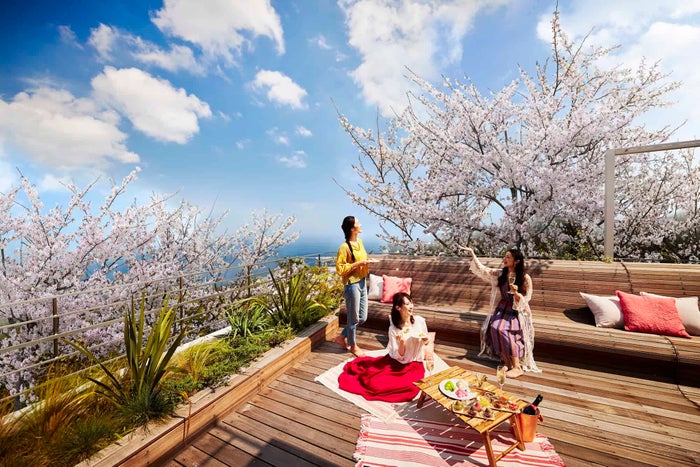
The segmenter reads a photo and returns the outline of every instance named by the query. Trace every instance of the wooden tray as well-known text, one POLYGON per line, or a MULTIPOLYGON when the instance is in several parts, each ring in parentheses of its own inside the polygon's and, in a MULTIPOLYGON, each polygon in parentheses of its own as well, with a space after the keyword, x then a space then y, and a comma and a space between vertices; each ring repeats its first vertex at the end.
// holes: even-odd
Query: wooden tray
MULTIPOLYGON (((495 415, 488 417, 484 416, 483 411, 477 413, 477 414, 473 415, 469 413, 469 409, 471 404, 465 406, 463 410, 458 410, 454 409, 454 402, 450 407, 453 413, 473 418, 477 418, 486 420, 491 421, 495 420, 495 415)), ((492 412, 496 409, 491 408, 492 412)))

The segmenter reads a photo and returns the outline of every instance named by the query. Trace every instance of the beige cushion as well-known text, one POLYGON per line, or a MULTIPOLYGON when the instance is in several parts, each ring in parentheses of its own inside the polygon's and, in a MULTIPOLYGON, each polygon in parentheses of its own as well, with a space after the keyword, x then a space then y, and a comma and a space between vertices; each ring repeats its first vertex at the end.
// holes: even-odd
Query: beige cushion
POLYGON ((383 277, 375 275, 370 273, 369 277, 368 288, 368 300, 381 300, 383 291, 383 277))
POLYGON ((595 321, 597 327, 612 328, 618 328, 622 329, 624 326, 624 321, 619 298, 616 296, 600 296, 579 292, 594 315, 595 321))
MULTIPOLYGON (((697 295, 692 297, 666 297, 669 298, 675 298, 677 310, 683 324, 687 332, 692 335, 700 336, 700 310, 698 304, 698 299, 697 295)), ((644 292, 640 292, 640 295, 663 297, 665 296, 644 292)))

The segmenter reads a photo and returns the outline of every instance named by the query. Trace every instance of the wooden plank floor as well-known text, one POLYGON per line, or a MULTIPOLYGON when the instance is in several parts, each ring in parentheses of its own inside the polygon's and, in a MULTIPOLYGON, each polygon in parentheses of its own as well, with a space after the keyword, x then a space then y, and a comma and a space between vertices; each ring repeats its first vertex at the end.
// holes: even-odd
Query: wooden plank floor
MULTIPOLYGON (((539 393, 543 394, 542 411, 545 421, 537 429, 548 437, 568 466, 700 466, 700 388, 683 387, 686 398, 676 385, 603 372, 593 367, 577 368, 542 362, 542 374, 529 374, 506 383, 506 389, 526 400, 532 400, 539 393)), ((315 381, 315 377, 350 356, 335 345, 327 341, 239 409, 226 416, 216 425, 161 463, 170 467, 189 466, 236 466, 259 465, 288 466, 320 465, 351 466, 355 463, 352 457, 359 430, 361 410, 315 381)), ((442 345, 439 341, 435 351, 448 363, 491 375, 495 372, 493 362, 476 358, 477 349, 442 345)), ((370 331, 361 333, 360 345, 368 349, 384 347, 383 337, 370 331)))

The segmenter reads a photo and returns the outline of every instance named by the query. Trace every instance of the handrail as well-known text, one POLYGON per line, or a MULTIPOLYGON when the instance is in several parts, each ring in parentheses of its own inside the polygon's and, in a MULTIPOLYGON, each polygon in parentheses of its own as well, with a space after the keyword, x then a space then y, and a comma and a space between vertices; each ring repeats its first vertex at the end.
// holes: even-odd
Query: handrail
MULTIPOLYGON (((282 262, 298 259, 306 263, 323 264, 322 259, 331 257, 315 254, 293 257, 280 257, 255 265, 251 270, 248 266, 238 265, 224 268, 220 270, 204 270, 184 275, 180 274, 161 279, 120 284, 17 301, 0 303, 0 316, 3 310, 16 309, 35 310, 46 305, 46 315, 4 324, 0 326, 0 386, 13 379, 80 355, 64 344, 60 344, 62 339, 75 338, 91 331, 99 333, 123 322, 123 312, 119 311, 134 301, 139 303, 144 291, 147 304, 146 317, 158 314, 164 296, 170 296, 170 306, 178 311, 175 327, 202 320, 201 327, 192 329, 187 341, 197 337, 201 333, 224 324, 223 308, 231 305, 227 298, 237 299, 268 286, 267 268, 274 267, 282 262), (29 362, 22 359, 20 365, 12 364, 11 354, 29 350, 33 347, 43 348, 46 357, 29 362), (21 342, 8 341, 6 335, 37 326, 46 334, 21 342), (104 303, 84 308, 76 307, 76 298, 101 294, 105 299, 104 303), (60 329, 67 318, 84 319, 85 324, 76 329, 60 329), (202 319, 212 314, 219 316, 214 320, 202 319), (54 342, 52 351, 48 346, 54 342), (201 311, 197 307, 205 305, 201 311)), ((92 351, 102 354, 118 345, 122 339, 107 339, 88 345, 92 351)), ((30 382, 29 386, 0 399, 0 403, 32 392, 36 387, 30 382)), ((124 355, 117 355, 109 361, 119 359, 124 355)), ((4 315, 11 320, 9 312, 4 315)))

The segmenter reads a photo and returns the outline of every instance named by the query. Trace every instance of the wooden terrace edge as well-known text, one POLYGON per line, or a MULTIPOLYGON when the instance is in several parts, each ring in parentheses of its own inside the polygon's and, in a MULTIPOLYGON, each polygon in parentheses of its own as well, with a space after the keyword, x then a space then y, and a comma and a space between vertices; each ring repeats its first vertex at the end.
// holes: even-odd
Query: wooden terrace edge
POLYGON ((294 338, 266 352, 238 374, 232 376, 226 384, 215 389, 207 388, 190 397, 190 404, 178 407, 173 417, 162 423, 148 425, 138 429, 77 465, 77 467, 136 466, 153 464, 171 452, 183 446, 229 413, 235 410, 267 386, 295 364, 299 359, 309 354, 312 348, 335 336, 338 331, 338 317, 336 311, 310 326, 294 338))

